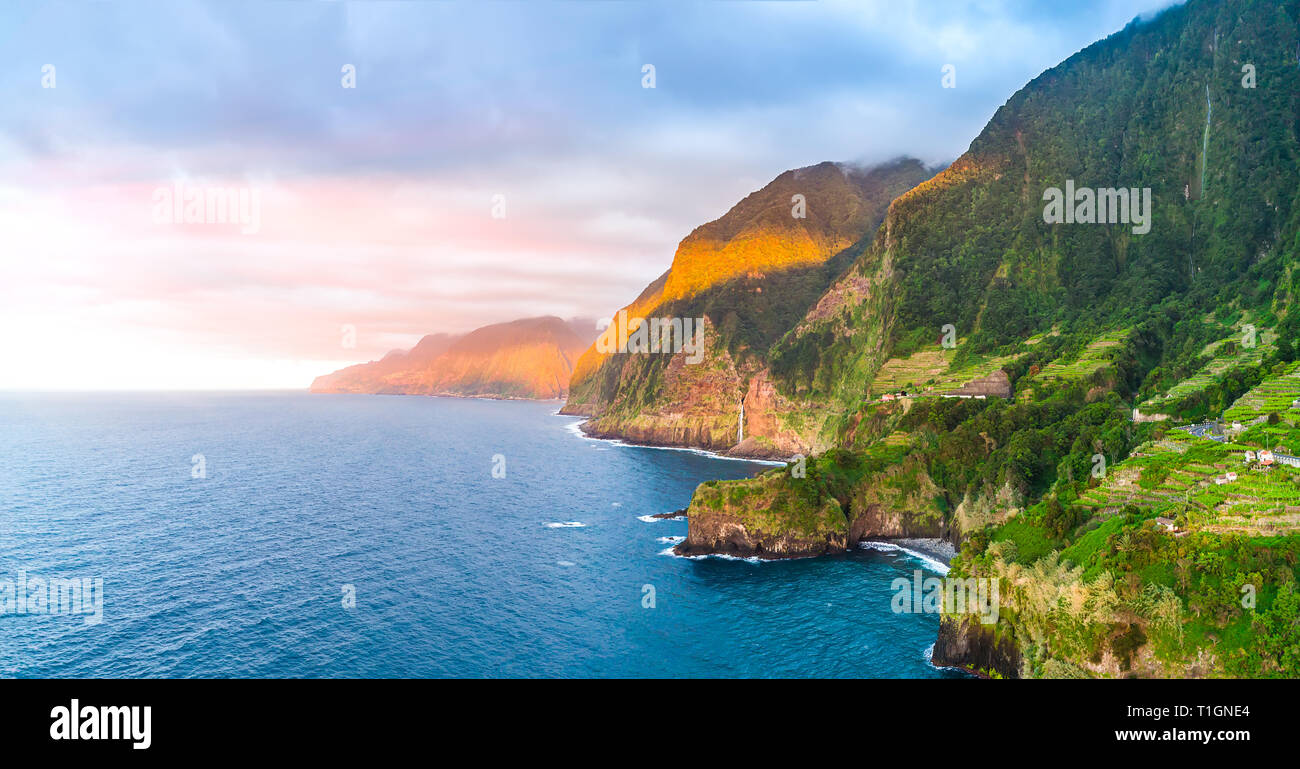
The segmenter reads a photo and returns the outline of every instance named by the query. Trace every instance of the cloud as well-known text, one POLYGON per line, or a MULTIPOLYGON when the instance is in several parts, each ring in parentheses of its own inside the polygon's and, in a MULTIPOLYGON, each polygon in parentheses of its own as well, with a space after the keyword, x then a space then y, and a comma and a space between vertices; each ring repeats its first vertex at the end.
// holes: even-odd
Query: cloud
POLYGON ((932 163, 954 159, 1016 88, 1077 50, 1164 3, 1112 0, 1099 6, 994 2, 568 4, 147 2, 124 4, 8 3, 0 11, 0 46, 10 63, 0 76, 0 229, 7 241, 1 255, 0 322, 24 331, 18 353, 42 362, 0 377, 0 386, 55 386, 85 373, 59 352, 93 345, 113 370, 100 375, 119 386, 183 381, 178 366, 226 386, 305 386, 314 360, 323 372, 340 360, 373 358, 433 331, 466 331, 486 323, 542 314, 603 316, 629 300, 669 265, 677 241, 786 169, 828 160, 878 161, 906 153, 932 163), (159 226, 150 217, 152 192, 178 183, 258 189, 263 227, 254 237, 215 225, 159 226), (340 350, 339 325, 358 326, 358 348, 340 350), (939 87, 944 64, 957 67, 957 89, 939 87), (44 64, 57 67, 57 89, 40 88, 44 64), (641 88, 641 66, 656 66, 657 88, 641 88), (356 66, 357 88, 341 88, 342 65, 356 66), (507 218, 491 218, 493 195, 505 195, 507 218))

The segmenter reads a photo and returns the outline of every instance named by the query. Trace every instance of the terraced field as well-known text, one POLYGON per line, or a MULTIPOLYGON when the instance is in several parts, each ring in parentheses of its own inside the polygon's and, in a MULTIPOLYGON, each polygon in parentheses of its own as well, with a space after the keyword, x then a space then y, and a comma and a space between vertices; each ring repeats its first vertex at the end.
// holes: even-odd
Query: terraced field
POLYGON ((1022 386, 1018 386, 1021 400, 1031 398, 1031 388, 1033 384, 1041 382, 1083 379, 1109 364, 1114 351, 1119 347, 1129 334, 1129 329, 1120 329, 1103 334, 1088 344, 1075 360, 1067 361, 1056 360, 1046 365, 1037 373, 1022 380, 1022 386))
POLYGON ((971 380, 986 376, 1014 360, 1016 355, 982 357, 974 362, 954 369, 950 366, 958 350, 933 346, 917 352, 905 358, 893 358, 882 365, 872 383, 870 390, 873 396, 904 390, 921 392, 929 390, 939 393, 958 388, 971 380))
POLYGON ((1211 359, 1195 373, 1180 382, 1166 392, 1148 399, 1139 408, 1145 413, 1161 413, 1161 407, 1204 389, 1215 381, 1218 376, 1233 366, 1246 365, 1256 365, 1275 348, 1276 335, 1271 329, 1264 329, 1258 333, 1257 345, 1250 348, 1243 348, 1233 344, 1231 352, 1226 351, 1229 342, 1241 342, 1240 334, 1219 340, 1207 345, 1200 354, 1211 359))
POLYGON ((1293 481, 1294 473, 1275 470, 1263 475, 1253 473, 1241 476, 1242 488, 1226 491, 1232 485, 1215 488, 1225 490, 1213 514, 1203 520, 1193 517, 1192 521, 1198 528, 1221 533, 1234 532, 1256 536, 1268 536, 1287 532, 1300 528, 1300 494, 1293 481))
POLYGON ((1252 535, 1270 535, 1300 527, 1300 471, 1282 465, 1268 469, 1249 469, 1244 462, 1245 446, 1217 442, 1172 430, 1165 439, 1143 445, 1128 459, 1113 468, 1101 485, 1086 492, 1076 503, 1104 516, 1112 514, 1128 504, 1149 508, 1162 515, 1174 517, 1182 512, 1190 528, 1222 532, 1237 532, 1252 535), (1215 477, 1225 477, 1228 471, 1237 472, 1237 480, 1221 485, 1214 483, 1215 477))
POLYGON ((882 445, 891 446, 906 447, 910 445, 911 438, 911 434, 907 432, 897 430, 890 433, 881 441, 882 445))
POLYGON ((1225 420, 1246 422, 1273 413, 1283 413, 1290 412, 1292 403, 1300 398, 1300 362, 1290 364, 1282 376, 1267 380, 1240 397, 1224 414, 1225 420))
POLYGON ((877 396, 884 393, 910 388, 923 390, 931 385, 926 384, 932 380, 937 381, 944 376, 956 351, 940 348, 919 351, 905 358, 892 358, 880 367, 871 385, 871 393, 877 396))

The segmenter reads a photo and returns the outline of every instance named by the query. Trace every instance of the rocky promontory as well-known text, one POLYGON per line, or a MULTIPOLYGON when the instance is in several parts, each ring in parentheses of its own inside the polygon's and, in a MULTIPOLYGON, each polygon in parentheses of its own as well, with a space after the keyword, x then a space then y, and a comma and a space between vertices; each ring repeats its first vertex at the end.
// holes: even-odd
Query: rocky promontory
POLYGON ((1020 650, 1013 638, 1007 635, 999 635, 993 626, 981 624, 975 615, 966 614, 962 615, 946 615, 941 618, 939 633, 935 644, 931 661, 935 666, 960 668, 983 677, 1020 678, 1021 658, 1020 650))
POLYGON ((797 463, 775 468, 750 479, 706 482, 697 488, 687 512, 689 527, 687 538, 675 548, 679 555, 727 554, 742 557, 775 558, 805 557, 843 552, 870 538, 941 537, 949 535, 942 512, 935 506, 936 488, 919 466, 909 462, 882 468, 861 464, 860 457, 832 451, 801 470, 797 463))

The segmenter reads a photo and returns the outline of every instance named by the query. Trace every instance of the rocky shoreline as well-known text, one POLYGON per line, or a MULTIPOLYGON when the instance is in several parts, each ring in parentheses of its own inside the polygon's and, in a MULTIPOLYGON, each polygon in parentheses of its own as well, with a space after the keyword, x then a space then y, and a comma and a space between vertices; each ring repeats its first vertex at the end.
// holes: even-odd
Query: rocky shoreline
POLYGON ((874 537, 861 542, 859 546, 868 546, 868 543, 877 542, 895 546, 903 550, 940 563, 947 567, 958 554, 957 548, 949 541, 939 538, 928 537, 924 538, 908 537, 900 538, 874 537))
POLYGON ((674 520, 685 519, 687 516, 687 508, 681 508, 683 509, 663 513, 651 514, 649 517, 653 519, 674 520))
POLYGON ((932 665, 959 668, 981 678, 994 678, 1019 679, 1022 665, 1022 655, 1014 639, 1005 635, 999 636, 994 627, 982 625, 971 614, 957 617, 946 615, 941 617, 939 630, 931 659, 932 665))
POLYGON ((830 544, 820 544, 821 549, 803 548, 785 551, 748 548, 737 546, 712 547, 691 544, 686 540, 674 546, 673 551, 675 555, 691 558, 711 556, 723 556, 746 559, 755 559, 767 561, 790 560, 812 558, 846 552, 844 548, 837 548, 830 544))
MULTIPOLYGON (((750 460, 775 463, 787 463, 790 458, 780 453, 756 449, 736 451, 736 447, 723 451, 717 449, 704 447, 690 443, 662 441, 640 437, 632 438, 616 431, 596 429, 590 425, 592 420, 589 418, 578 424, 578 429, 588 438, 611 441, 633 447, 669 449, 693 451, 724 459, 741 460, 750 460)), ((588 416, 580 413, 568 413, 562 409, 557 413, 562 416, 588 416)))
MULTIPOLYGON (((851 551, 850 547, 838 548, 828 544, 819 551, 811 549, 794 552, 777 552, 766 550, 748 550, 739 546, 722 548, 692 545, 686 540, 674 546, 674 554, 686 557, 697 557, 713 555, 776 561, 818 557, 851 551)), ((950 542, 937 538, 895 538, 873 537, 858 541, 857 547, 870 547, 872 543, 895 547, 912 555, 936 562, 948 568, 957 554, 957 549, 950 542)), ((686 509, 667 513, 656 514, 650 517, 672 520, 687 518, 686 509)))
MULTIPOLYGON (((941 536, 883 536, 876 532, 896 527, 876 510, 874 515, 857 516, 847 531, 810 537, 787 532, 764 534, 747 530, 743 523, 720 511, 708 511, 699 521, 689 514, 689 506, 683 509, 654 514, 650 518, 660 520, 690 519, 692 534, 672 548, 676 555, 684 557, 722 556, 770 561, 807 558, 846 553, 858 548, 897 549, 930 562, 943 573, 959 552, 954 543, 941 536), (709 533, 703 537, 701 529, 708 529, 709 533)), ((946 617, 937 636, 933 654, 933 664, 963 669, 979 677, 1017 677, 1020 664, 1019 652, 1014 643, 993 637, 987 628, 960 623, 946 617)), ((697 447, 636 442, 630 444, 625 437, 589 429, 590 419, 578 424, 584 436, 634 445, 692 450, 724 458, 742 458, 697 447)), ((770 460, 789 461, 784 457, 764 457, 770 460)))
POLYGON ((410 396, 408 397, 449 398, 467 400, 520 401, 533 402, 553 402, 564 403, 564 397, 537 397, 506 395, 486 393, 482 394, 471 394, 452 392, 421 392, 394 390, 371 391, 336 389, 319 389, 310 387, 305 391, 310 394, 341 395, 410 396))

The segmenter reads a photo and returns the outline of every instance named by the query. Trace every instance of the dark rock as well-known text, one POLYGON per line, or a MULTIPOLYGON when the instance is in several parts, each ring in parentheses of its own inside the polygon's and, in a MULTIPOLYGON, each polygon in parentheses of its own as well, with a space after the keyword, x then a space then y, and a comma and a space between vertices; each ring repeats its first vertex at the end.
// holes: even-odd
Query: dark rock
POLYGON ((1021 656, 1019 650, 1013 639, 1007 636, 998 637, 991 625, 982 625, 974 615, 951 616, 946 614, 942 619, 932 658, 933 665, 961 668, 978 675, 988 677, 994 675, 1004 678, 1020 678, 1021 656))

